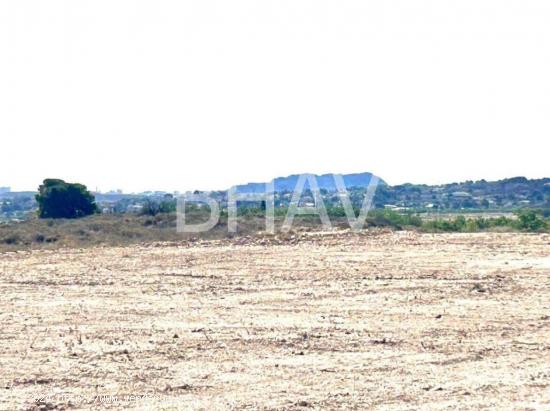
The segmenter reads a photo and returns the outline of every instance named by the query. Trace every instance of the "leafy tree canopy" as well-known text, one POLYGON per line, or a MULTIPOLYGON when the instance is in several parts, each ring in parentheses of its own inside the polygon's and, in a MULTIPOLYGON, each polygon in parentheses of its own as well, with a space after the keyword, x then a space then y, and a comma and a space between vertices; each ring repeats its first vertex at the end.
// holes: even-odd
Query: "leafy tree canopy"
POLYGON ((40 218, 80 218, 95 213, 97 209, 94 196, 87 190, 86 186, 79 184, 68 183, 59 179, 46 179, 39 188, 39 194, 35 195, 39 206, 38 214, 40 218))

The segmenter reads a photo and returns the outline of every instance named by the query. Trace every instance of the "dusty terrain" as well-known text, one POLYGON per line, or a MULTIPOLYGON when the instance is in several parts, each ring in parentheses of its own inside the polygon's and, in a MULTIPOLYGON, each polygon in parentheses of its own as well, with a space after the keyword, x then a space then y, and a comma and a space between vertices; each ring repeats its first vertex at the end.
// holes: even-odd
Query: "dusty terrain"
POLYGON ((370 409, 383 410, 434 409, 550 409, 550 236, 546 234, 432 234, 375 232, 363 234, 310 234, 288 241, 258 239, 130 247, 6 253, 0 255, 0 409, 271 409, 370 409))

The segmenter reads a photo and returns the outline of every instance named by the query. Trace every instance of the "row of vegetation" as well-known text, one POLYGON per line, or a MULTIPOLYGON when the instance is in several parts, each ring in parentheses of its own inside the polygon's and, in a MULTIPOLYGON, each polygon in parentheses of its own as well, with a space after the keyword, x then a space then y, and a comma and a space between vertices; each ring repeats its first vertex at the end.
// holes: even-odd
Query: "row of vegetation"
MULTIPOLYGON (((427 232, 473 232, 494 230, 509 231, 543 232, 550 229, 550 209, 527 209, 521 210, 510 216, 488 217, 466 217, 462 215, 457 215, 450 218, 426 218, 414 213, 401 213, 388 209, 377 209, 369 212, 366 225, 372 227, 388 227, 396 229, 416 229, 427 232)), ((265 214, 265 207, 240 207, 238 214, 244 216, 260 216, 265 214)), ((341 207, 332 207, 328 206, 326 211, 330 218, 340 221, 346 220, 345 210, 341 207)), ((282 218, 286 215, 287 209, 275 209, 275 215, 282 218)), ((354 209, 355 215, 359 214, 360 209, 354 209)))
MULTIPOLYGON (((21 223, 9 225, 0 225, 0 251, 21 250, 36 248, 78 248, 98 245, 121 246, 139 243, 147 243, 188 240, 200 238, 205 240, 229 238, 235 235, 228 232, 226 211, 223 211, 218 225, 207 232, 199 234, 179 234, 176 229, 176 216, 174 212, 167 213, 159 212, 155 216, 120 214, 97 214, 86 218, 70 219, 32 219, 21 223)), ((407 214, 403 215, 389 210, 374 210, 368 217, 366 227, 386 227, 397 230, 409 229, 427 232, 463 232, 496 231, 547 232, 550 228, 550 222, 539 213, 532 211, 524 211, 513 217, 483 218, 468 218, 458 216, 448 219, 424 220, 418 216, 407 214)), ((239 218, 237 236, 255 236, 265 229, 265 218, 261 210, 242 209, 239 218)), ((321 226, 318 216, 296 216, 293 227, 300 230, 315 230, 321 226)), ((208 219, 208 208, 189 210, 185 217, 190 224, 200 223, 208 219)), ((334 227, 345 228, 349 227, 346 217, 330 217, 334 227)), ((277 227, 281 227, 284 217, 277 216, 275 222, 277 227)), ((293 234, 278 232, 277 237, 293 234)))
MULTIPOLYGON (((98 214, 86 218, 70 219, 34 219, 11 225, 0 225, 0 251, 33 248, 84 247, 96 245, 125 245, 137 243, 150 243, 160 241, 177 241, 194 238, 195 234, 186 235, 176 232, 176 215, 172 212, 159 212, 154 215, 98 214)), ((448 219, 425 220, 413 214, 402 214, 388 210, 374 210, 369 215, 366 223, 366 227, 386 227, 397 230, 409 229, 427 232, 468 232, 491 231, 546 232, 550 229, 550 221, 538 211, 523 211, 512 217, 484 218, 469 218, 458 216, 448 219)), ((255 235, 265 229, 265 213, 260 209, 242 208, 239 213, 238 235, 255 235)), ((218 239, 231 237, 227 227, 227 211, 222 211, 219 223, 215 228, 199 235, 201 239, 218 239)), ((321 226, 318 216, 296 216, 293 227, 301 229, 314 230, 321 226)), ((202 222, 208 218, 209 209, 191 207, 186 216, 189 223, 194 224, 202 222)), ((343 228, 349 227, 346 217, 330 216, 333 226, 343 228)), ((277 228, 281 226, 284 217, 278 215, 275 220, 277 228)))
MULTIPOLYGON (((410 213, 399 213, 395 211, 383 209, 370 211, 368 222, 369 226, 389 226, 399 229, 409 227, 415 227, 426 231, 457 232, 473 232, 501 228, 533 232, 544 231, 549 228, 548 210, 523 210, 517 213, 516 218, 505 217, 491 218, 478 217, 474 218, 467 218, 460 215, 450 219, 424 220, 417 215, 410 213)), ((39 188, 39 193, 36 197, 39 207, 39 217, 44 218, 77 218, 97 213, 97 207, 91 194, 84 185, 67 183, 61 180, 48 179, 39 188)), ((172 198, 160 202, 148 201, 144 204, 141 213, 142 215, 155 216, 162 213, 167 214, 176 212, 176 200, 172 198)), ((244 216, 257 216, 265 213, 265 203, 262 202, 256 205, 247 205, 239 208, 239 215, 244 216)), ((328 216, 342 219, 346 217, 343 207, 328 206, 327 210, 328 216)), ((276 215, 281 216, 288 210, 284 209, 276 209, 276 215)), ((360 211, 356 209, 356 214, 360 211)))
MULTIPOLYGON (((176 231, 176 202, 174 198, 166 198, 160 201, 147 201, 143 206, 140 215, 119 214, 109 215, 99 215, 94 199, 85 186, 67 183, 61 180, 45 180, 36 197, 39 207, 38 213, 40 218, 9 226, 0 226, 0 245, 19 247, 31 246, 35 244, 41 247, 51 245, 82 246, 92 244, 123 244, 141 241, 167 241, 176 240, 181 237, 176 231), (79 217, 95 216, 84 219, 79 217)), ((388 227, 394 229, 412 229, 427 232, 521 231, 528 232, 547 232, 550 228, 549 210, 522 210, 513 215, 491 218, 456 215, 446 218, 431 219, 414 213, 401 213, 387 209, 376 209, 369 213, 366 223, 366 227, 388 227)), ((252 234, 265 228, 265 204, 242 204, 238 209, 240 234, 252 234)), ((208 219, 209 213, 208 206, 200 207, 195 204, 188 204, 186 210, 190 222, 200 223, 208 219)), ((334 226, 345 228, 349 227, 344 208, 328 205, 327 211, 334 226)), ((222 210, 219 223, 212 232, 201 234, 202 238, 220 238, 228 235, 227 228, 227 210, 222 210)), ((294 227, 311 228, 319 227, 320 223, 318 216, 297 216, 294 227)), ((286 215, 287 208, 276 208, 276 223, 279 228, 286 215)))
POLYGON ((426 232, 472 232, 496 230, 511 231, 542 232, 547 231, 550 227, 550 219, 545 216, 545 212, 541 210, 523 210, 516 213, 514 218, 502 216, 493 218, 476 217, 472 218, 467 218, 461 215, 447 219, 439 219, 423 220, 421 217, 410 214, 400 214, 390 210, 380 210, 371 212, 370 218, 374 225, 387 225, 399 229, 410 227, 414 227, 426 232))

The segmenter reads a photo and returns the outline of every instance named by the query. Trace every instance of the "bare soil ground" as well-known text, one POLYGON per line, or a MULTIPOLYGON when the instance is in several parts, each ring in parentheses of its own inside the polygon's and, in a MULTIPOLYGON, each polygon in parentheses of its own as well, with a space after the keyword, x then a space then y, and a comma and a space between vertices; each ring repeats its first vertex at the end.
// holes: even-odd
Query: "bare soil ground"
POLYGON ((550 235, 492 233, 470 234, 423 234, 408 232, 369 232, 362 234, 340 233, 304 233, 288 240, 254 238, 117 248, 101 248, 4 253, 0 255, 0 409, 206 409, 354 409, 361 410, 550 409, 550 235))

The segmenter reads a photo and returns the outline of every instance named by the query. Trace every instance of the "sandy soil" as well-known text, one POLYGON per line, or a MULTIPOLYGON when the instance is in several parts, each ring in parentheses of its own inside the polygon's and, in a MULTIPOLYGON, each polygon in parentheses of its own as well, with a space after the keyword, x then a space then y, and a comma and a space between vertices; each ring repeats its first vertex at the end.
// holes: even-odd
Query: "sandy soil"
POLYGON ((320 409, 394 410, 425 409, 550 409, 550 236, 513 234, 423 234, 402 232, 357 234, 304 234, 292 241, 248 240, 187 244, 158 244, 151 246, 9 253, 0 255, 0 409, 320 409))

